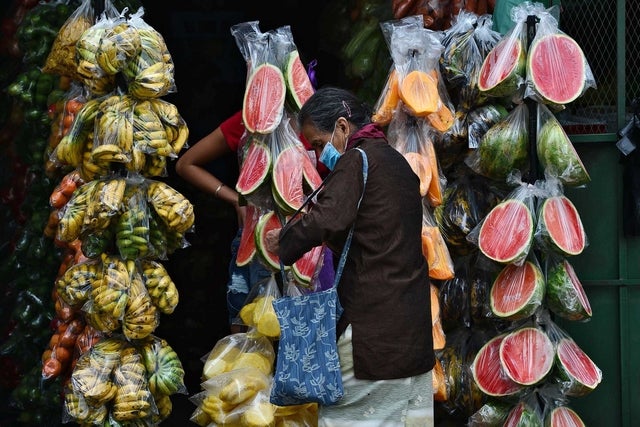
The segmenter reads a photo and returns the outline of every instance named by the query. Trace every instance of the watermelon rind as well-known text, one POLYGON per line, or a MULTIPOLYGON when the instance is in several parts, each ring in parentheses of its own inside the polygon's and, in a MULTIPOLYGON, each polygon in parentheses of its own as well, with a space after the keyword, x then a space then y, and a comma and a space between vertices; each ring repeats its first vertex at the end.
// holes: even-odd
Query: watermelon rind
POLYGON ((528 79, 540 100, 547 104, 556 105, 565 105, 577 99, 584 91, 586 83, 586 59, 580 45, 572 38, 565 34, 555 32, 536 37, 530 47, 527 59, 527 69, 528 79))
POLYGON ((316 246, 306 253, 299 259, 294 262, 291 269, 295 281, 302 286, 306 287, 310 285, 319 262, 323 254, 323 246, 316 246))
POLYGON ((588 321, 592 316, 592 309, 587 296, 571 264, 566 259, 556 263, 549 268, 547 272, 546 289, 546 306, 553 312, 563 318, 573 321, 588 321))
POLYGON ((516 199, 507 199, 493 207, 483 220, 478 236, 478 247, 483 254, 496 262, 506 264, 520 262, 526 257, 532 244, 534 227, 531 211, 523 201, 516 199))
POLYGON ((277 66, 269 63, 264 63, 257 66, 249 76, 247 80, 243 102, 242 111, 243 123, 248 132, 252 133, 265 134, 272 133, 280 123, 284 114, 284 106, 287 89, 283 73, 277 66), (267 76, 272 78, 267 80, 267 76))
POLYGON ((523 327, 507 334, 500 345, 500 358, 502 366, 508 377, 517 383, 526 386, 530 386, 540 383, 549 373, 554 365, 555 351, 553 344, 545 332, 535 327, 523 327))
POLYGON ((563 194, 549 197, 543 202, 538 215, 538 237, 542 245, 548 247, 554 251, 563 255, 570 256, 580 255, 586 246, 586 236, 579 212, 571 200, 563 194))
POLYGON ((284 71, 287 93, 286 100, 291 109, 295 111, 299 110, 302 106, 315 91, 311 81, 301 61, 297 50, 294 50, 287 55, 284 71))
POLYGON ((543 421, 539 413, 527 403, 523 401, 521 401, 512 408, 509 413, 503 427, 543 427, 543 421))
POLYGON ((487 96, 496 97, 502 97, 514 94, 524 80, 526 61, 526 53, 521 40, 517 37, 510 36, 505 38, 496 44, 484 59, 479 73, 478 82, 478 89, 487 96), (509 48, 516 49, 516 53, 513 59, 508 57, 504 50, 509 48))
POLYGON ((271 171, 272 163, 270 151, 266 144, 255 140, 250 140, 247 150, 241 165, 238 178, 235 187, 237 192, 244 196, 252 195, 267 179, 271 171))
POLYGON ((502 334, 492 338, 486 343, 481 348, 476 354, 471 366, 471 370, 475 383, 482 392, 488 396, 499 397, 514 395, 523 389, 523 386, 511 380, 502 367, 499 355, 500 345, 506 334, 502 334))
POLYGON ((478 168, 477 172, 487 177, 497 180, 503 180, 514 170, 523 170, 527 168, 528 164, 528 152, 529 146, 528 137, 528 133, 524 127, 516 126, 514 121, 506 118, 493 126, 485 133, 480 142, 477 153, 478 157, 478 168))
POLYGON ((255 229, 258 218, 258 213, 253 205, 249 204, 246 208, 246 212, 244 224, 242 226, 242 230, 236 256, 236 265, 240 267, 247 265, 253 260, 256 253, 255 236, 255 229))
POLYGON ((565 406, 558 406, 549 411, 545 419, 545 427, 586 427, 586 424, 574 410, 565 406))
POLYGON ((506 265, 500 272, 493 283, 490 292, 490 304, 492 312, 499 317, 508 320, 520 320, 529 317, 535 313, 537 309, 541 306, 545 295, 545 283, 543 274, 539 267, 534 263, 530 261, 525 261, 522 265, 510 264, 506 265))
POLYGON ((562 338, 558 343, 556 347, 555 365, 556 369, 556 376, 563 392, 568 396, 577 397, 582 397, 592 392, 602 380, 602 372, 592 360, 578 345, 572 338, 562 338))
POLYGON ((538 133, 537 144, 537 153, 540 164, 548 175, 557 177, 564 185, 573 187, 587 184, 591 179, 575 148, 559 122, 555 118, 546 121, 538 133))
POLYGON ((502 427, 506 420, 513 405, 507 402, 504 402, 499 399, 493 399, 486 402, 474 413, 469 418, 467 425, 477 427, 502 427))
POLYGON ((281 269, 279 256, 269 251, 266 247, 265 239, 268 231, 273 229, 280 228, 282 225, 279 218, 274 211, 269 211, 262 214, 258 220, 255 230, 255 240, 257 253, 264 264, 275 271, 279 271, 281 269))

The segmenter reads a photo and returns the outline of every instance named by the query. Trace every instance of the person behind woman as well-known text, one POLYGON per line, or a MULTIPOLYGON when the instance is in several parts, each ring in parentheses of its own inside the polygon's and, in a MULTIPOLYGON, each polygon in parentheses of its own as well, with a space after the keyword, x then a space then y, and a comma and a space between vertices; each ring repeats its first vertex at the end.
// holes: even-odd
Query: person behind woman
POLYGON ((433 426, 432 368, 435 362, 432 339, 428 267, 421 248, 421 234, 423 207, 419 189, 419 180, 403 156, 388 143, 382 130, 371 122, 371 109, 350 92, 341 88, 325 87, 317 90, 302 107, 297 117, 301 132, 314 149, 319 160, 332 170, 310 211, 296 218, 282 228, 268 233, 268 248, 277 253, 285 265, 289 265, 313 247, 325 242, 335 254, 340 254, 350 227, 355 223, 352 241, 342 276, 337 288, 340 302, 344 310, 337 327, 339 354, 345 395, 336 405, 320 407, 319 426, 386 426, 433 426), (363 189, 362 156, 356 147, 365 151, 368 161, 368 176, 359 210, 357 204, 363 189))
POLYGON ((239 196, 233 187, 224 183, 206 168, 209 163, 227 154, 240 151, 245 130, 242 120, 242 113, 239 111, 224 121, 215 129, 183 153, 177 161, 175 167, 176 172, 180 177, 201 190, 232 205, 236 210, 238 222, 238 230, 231 244, 231 258, 229 266, 229 278, 227 286, 227 306, 229 317, 230 333, 242 332, 243 327, 233 323, 244 303, 253 284, 271 276, 271 272, 256 259, 246 266, 240 267, 236 265, 236 259, 246 212, 246 208, 240 205, 239 196))

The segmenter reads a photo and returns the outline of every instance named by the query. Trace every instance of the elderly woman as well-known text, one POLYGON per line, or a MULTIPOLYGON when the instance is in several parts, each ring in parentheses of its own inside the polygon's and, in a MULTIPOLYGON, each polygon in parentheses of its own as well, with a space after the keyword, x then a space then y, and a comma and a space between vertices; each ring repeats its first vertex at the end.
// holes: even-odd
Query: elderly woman
POLYGON ((300 110, 298 120, 303 135, 316 152, 317 158, 331 170, 309 213, 297 217, 280 230, 274 230, 267 236, 272 250, 277 252, 285 265, 291 264, 312 248, 324 243, 336 253, 341 253, 350 227, 355 224, 352 240, 343 274, 337 288, 340 302, 344 310, 337 327, 339 354, 345 395, 337 404, 319 408, 319 426, 433 426, 433 399, 431 371, 435 361, 432 339, 428 269, 421 247, 421 234, 423 206, 419 188, 419 179, 401 154, 389 145, 382 130, 371 122, 371 109, 348 91, 338 88, 325 87, 316 91, 300 110), (364 151, 368 160, 368 178, 363 186, 363 158, 357 147, 364 151), (358 203, 364 187, 364 194, 358 209, 358 203))

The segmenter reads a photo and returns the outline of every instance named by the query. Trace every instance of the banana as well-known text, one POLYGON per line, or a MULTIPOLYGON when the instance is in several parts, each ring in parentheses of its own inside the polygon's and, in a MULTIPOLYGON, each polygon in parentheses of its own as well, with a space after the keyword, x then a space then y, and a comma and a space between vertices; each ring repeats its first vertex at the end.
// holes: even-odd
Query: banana
POLYGON ((91 153, 91 157, 94 162, 106 162, 127 163, 128 158, 119 145, 113 144, 103 144, 93 148, 91 153))

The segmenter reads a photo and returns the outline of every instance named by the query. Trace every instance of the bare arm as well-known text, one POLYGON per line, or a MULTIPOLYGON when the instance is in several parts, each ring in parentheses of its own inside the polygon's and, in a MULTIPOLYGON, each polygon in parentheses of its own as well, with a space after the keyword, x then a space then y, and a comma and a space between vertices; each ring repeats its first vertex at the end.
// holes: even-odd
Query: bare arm
POLYGON ((240 207, 238 201, 238 194, 235 189, 225 184, 218 178, 212 174, 206 169, 206 165, 212 161, 232 152, 226 142, 223 134, 219 127, 204 137, 183 153, 177 161, 175 166, 176 172, 179 176, 199 189, 204 192, 212 195, 234 206, 238 215, 239 226, 244 223, 244 208, 240 207))

